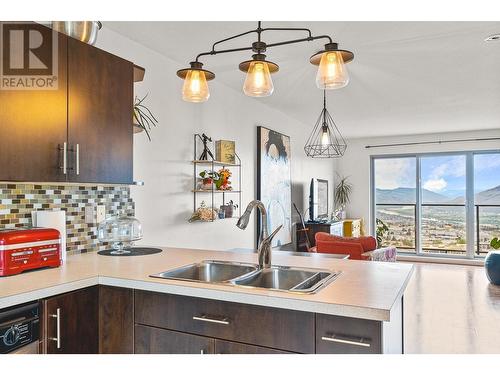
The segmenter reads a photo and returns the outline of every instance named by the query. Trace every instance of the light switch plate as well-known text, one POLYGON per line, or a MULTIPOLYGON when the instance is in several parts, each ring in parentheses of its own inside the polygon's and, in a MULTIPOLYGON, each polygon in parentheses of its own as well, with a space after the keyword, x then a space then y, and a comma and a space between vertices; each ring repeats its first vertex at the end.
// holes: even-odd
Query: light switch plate
POLYGON ((91 206, 85 206, 85 223, 88 224, 94 224, 95 222, 95 210, 93 205, 89 205, 91 206))
POLYGON ((98 224, 105 220, 106 214, 106 209, 105 205, 97 205, 96 210, 96 223, 98 224))

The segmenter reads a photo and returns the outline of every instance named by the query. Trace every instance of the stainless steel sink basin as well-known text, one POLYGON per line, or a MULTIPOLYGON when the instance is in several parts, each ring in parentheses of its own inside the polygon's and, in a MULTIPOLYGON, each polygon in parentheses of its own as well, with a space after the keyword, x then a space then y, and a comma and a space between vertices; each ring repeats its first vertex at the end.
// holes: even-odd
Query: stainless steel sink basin
POLYGON ((232 281, 235 285, 242 286, 260 288, 283 291, 307 293, 311 293, 316 291, 323 286, 332 281, 339 273, 324 270, 295 268, 278 266, 271 266, 273 267, 260 270, 241 277, 232 281))
POLYGON ((151 277, 189 281, 195 281, 211 283, 215 283, 228 281, 257 270, 257 265, 251 264, 207 260, 199 263, 190 264, 182 267, 152 275, 151 277))
POLYGON ((219 284, 232 285, 237 287, 256 288, 296 293, 314 293, 334 280, 341 273, 328 270, 309 268, 301 268, 278 266, 273 266, 270 268, 259 269, 256 264, 242 263, 210 260, 206 260, 201 262, 188 265, 149 276, 158 278, 219 284))

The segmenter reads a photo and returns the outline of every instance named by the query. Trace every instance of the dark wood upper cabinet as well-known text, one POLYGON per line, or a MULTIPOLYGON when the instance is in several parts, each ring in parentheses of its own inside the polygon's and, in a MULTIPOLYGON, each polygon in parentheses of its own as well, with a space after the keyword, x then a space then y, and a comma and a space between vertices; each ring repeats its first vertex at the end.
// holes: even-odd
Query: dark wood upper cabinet
POLYGON ((42 301, 43 305, 45 324, 44 323, 45 330, 43 339, 45 347, 45 352, 49 354, 97 354, 99 350, 98 302, 99 298, 98 287, 96 286, 53 297, 42 301))
POLYGON ((68 130, 69 156, 71 168, 70 181, 78 182, 133 183, 133 135, 132 118, 133 96, 133 81, 134 75, 132 63, 75 39, 68 38, 68 130))
MULTIPOLYGON (((57 32, 57 42, 57 89, 45 90, 0 90, 0 181, 51 182, 121 183, 128 184, 133 182, 133 132, 132 121, 134 64, 121 58, 57 32), (65 160, 67 169, 63 169, 65 160)), ((18 24, 20 29, 34 28, 51 36, 52 30, 35 23, 18 24)), ((39 53, 46 54, 53 49, 43 44, 39 53)), ((7 54, 3 54, 3 65, 9 64, 7 54)), ((22 39, 15 48, 22 49, 22 39)), ((7 43, 3 38, 0 42, 2 47, 7 43)))
MULTIPOLYGON (((63 145, 67 138, 67 37, 58 34, 58 71, 53 74, 57 76, 57 89, 43 90, 12 90, 0 89, 0 181, 66 181, 66 176, 62 171, 63 161, 63 145)), ((41 25, 33 24, 19 24, 20 30, 34 28, 42 32, 50 30, 41 25)), ((10 64, 6 54, 3 54, 3 66, 10 64)), ((2 48, 7 44, 1 39, 0 45, 2 48)), ((0 27, 9 23, 1 22, 0 27)))

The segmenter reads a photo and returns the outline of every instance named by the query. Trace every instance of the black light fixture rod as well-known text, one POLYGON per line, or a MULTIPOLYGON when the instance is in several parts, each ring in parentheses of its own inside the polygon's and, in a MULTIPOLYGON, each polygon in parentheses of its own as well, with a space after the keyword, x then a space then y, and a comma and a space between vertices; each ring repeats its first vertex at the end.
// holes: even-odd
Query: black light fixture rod
POLYGON ((212 52, 216 52, 215 50, 215 46, 224 42, 241 37, 252 33, 256 33, 259 31, 256 29, 254 30, 252 30, 235 35, 218 41, 213 44, 212 48, 212 52))
MULTIPOLYGON (((325 35, 315 36, 305 38, 297 39, 281 42, 270 44, 267 45, 267 48, 285 45, 311 41, 321 39, 327 39, 330 41, 332 40, 329 36, 325 35)), ((242 51, 251 50, 254 48, 250 46, 251 47, 245 47, 229 49, 216 51, 215 50, 198 54, 195 61, 198 62, 199 58, 203 56, 214 55, 242 51)))
POLYGON ((197 55, 195 62, 198 62, 199 58, 203 56, 234 52, 252 50, 254 47, 245 47, 221 50, 217 51, 215 49, 216 46, 227 41, 239 38, 248 34, 257 33, 258 37, 258 42, 261 43, 261 33, 267 31, 304 31, 308 33, 308 37, 280 42, 275 43, 267 45, 267 47, 271 47, 292 44, 315 40, 320 39, 328 39, 329 43, 333 42, 330 36, 326 35, 312 36, 311 30, 307 28, 261 28, 261 21, 258 21, 258 28, 251 30, 217 41, 213 44, 210 52, 204 52, 197 55))
POLYGON ((290 44, 300 43, 303 42, 316 40, 321 39, 328 39, 331 43, 332 39, 327 35, 322 35, 320 36, 313 36, 305 38, 291 40, 287 41, 268 44, 267 47, 272 47, 290 44))
POLYGON ((215 51, 206 52, 198 54, 195 60, 197 63, 199 59, 199 58, 203 56, 211 55, 215 55, 219 54, 235 52, 242 51, 253 50, 253 47, 251 46, 249 47, 245 47, 230 49, 215 51))
POLYGON ((270 27, 272 28, 264 28, 261 30, 262 32, 267 31, 305 31, 307 32, 309 37, 312 37, 312 34, 310 29, 304 28, 276 28, 270 27))

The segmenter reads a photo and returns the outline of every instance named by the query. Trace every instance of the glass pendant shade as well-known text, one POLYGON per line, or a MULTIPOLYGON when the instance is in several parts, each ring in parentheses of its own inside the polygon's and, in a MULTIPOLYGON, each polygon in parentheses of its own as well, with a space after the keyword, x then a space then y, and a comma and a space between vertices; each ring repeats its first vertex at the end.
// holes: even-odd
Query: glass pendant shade
POLYGON ((324 90, 324 103, 323 108, 309 137, 304 147, 304 150, 307 156, 314 158, 335 158, 343 156, 348 146, 328 111, 326 107, 326 95, 324 90))
POLYGON ((264 61, 252 61, 249 66, 243 88, 244 93, 248 96, 257 97, 265 97, 269 96, 274 92, 274 88, 269 68, 268 63, 264 61))
POLYGON ((316 77, 316 84, 318 88, 328 90, 341 88, 347 85, 349 81, 349 75, 341 53, 337 51, 332 51, 330 52, 325 52, 322 54, 316 77))
POLYGON ((183 86, 182 91, 182 97, 184 101, 193 102, 203 102, 207 101, 210 96, 207 80, 204 71, 196 70, 189 70, 186 75, 183 86))
POLYGON ((321 145, 327 147, 330 143, 330 138, 327 124, 323 124, 322 129, 321 141, 321 145))

